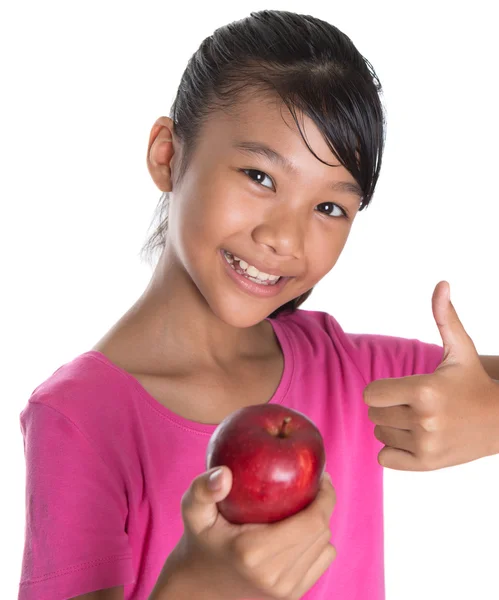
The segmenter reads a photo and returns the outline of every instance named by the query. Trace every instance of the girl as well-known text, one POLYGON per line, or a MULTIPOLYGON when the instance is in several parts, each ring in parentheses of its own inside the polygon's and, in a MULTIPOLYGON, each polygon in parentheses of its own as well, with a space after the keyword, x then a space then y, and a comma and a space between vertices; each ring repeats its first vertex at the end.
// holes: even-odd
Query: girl
POLYGON ((330 314, 298 308, 339 258, 357 214, 371 203, 381 166, 385 134, 380 84, 372 67, 343 32, 318 18, 281 11, 262 11, 216 30, 190 58, 169 117, 161 117, 152 126, 147 153, 148 172, 161 192, 159 224, 143 250, 146 256, 160 255, 146 291, 93 348, 65 364, 35 390, 21 415, 27 465, 26 536, 19 600, 83 598, 105 600, 233 599, 382 600, 384 596, 382 469, 376 458, 383 444, 374 437, 362 391, 371 381, 433 372, 442 359, 442 347, 395 337, 347 334, 330 314), (205 472, 204 459, 209 437, 222 419, 240 407, 266 403, 282 404, 305 413, 320 429, 325 441, 328 477, 324 477, 316 500, 300 513, 272 525, 231 525, 217 511, 216 504, 230 492, 232 472, 226 467, 205 472))

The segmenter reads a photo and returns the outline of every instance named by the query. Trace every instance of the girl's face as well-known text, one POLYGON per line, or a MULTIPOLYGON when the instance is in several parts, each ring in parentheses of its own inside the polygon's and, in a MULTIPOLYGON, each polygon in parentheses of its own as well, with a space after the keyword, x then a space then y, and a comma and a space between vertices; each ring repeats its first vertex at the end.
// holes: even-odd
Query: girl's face
POLYGON ((188 169, 180 185, 171 190, 167 249, 178 267, 187 273, 212 311, 224 322, 236 327, 249 327, 260 322, 280 306, 309 290, 333 268, 341 253, 360 205, 361 192, 352 176, 334 157, 312 120, 300 114, 300 124, 311 147, 322 160, 338 166, 330 167, 317 160, 306 146, 288 109, 282 103, 255 98, 229 111, 213 113, 203 127, 188 169), (224 249, 265 273, 278 274, 288 279, 278 281, 276 287, 255 285, 272 295, 257 294, 247 289, 233 278, 223 254, 224 249))

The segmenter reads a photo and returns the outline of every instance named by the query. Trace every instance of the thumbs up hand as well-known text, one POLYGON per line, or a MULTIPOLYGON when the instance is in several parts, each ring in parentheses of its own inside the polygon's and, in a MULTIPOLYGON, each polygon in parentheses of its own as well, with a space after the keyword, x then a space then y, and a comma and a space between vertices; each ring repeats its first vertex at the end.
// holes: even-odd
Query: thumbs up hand
POLYGON ((436 285, 432 300, 433 314, 443 342, 444 358, 433 374, 376 380, 364 389, 364 399, 369 408, 368 417, 376 426, 374 430, 374 436, 386 446, 378 454, 378 461, 381 466, 398 470, 415 471, 429 471, 465 463, 497 453, 499 434, 499 383, 491 379, 483 367, 473 342, 466 332, 450 300, 450 286, 444 281, 436 285))

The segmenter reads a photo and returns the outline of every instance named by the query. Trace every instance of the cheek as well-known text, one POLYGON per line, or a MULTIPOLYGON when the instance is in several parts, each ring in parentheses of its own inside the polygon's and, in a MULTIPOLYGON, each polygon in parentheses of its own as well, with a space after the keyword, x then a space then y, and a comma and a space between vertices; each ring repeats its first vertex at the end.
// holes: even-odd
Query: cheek
POLYGON ((214 240, 218 238, 219 242, 227 235, 233 234, 245 229, 254 217, 254 204, 245 194, 241 186, 235 185, 234 175, 225 171, 219 173, 215 170, 209 177, 201 177, 197 183, 196 190, 191 190, 191 199, 186 217, 194 219, 193 225, 200 236, 214 240))
POLYGON ((176 204, 172 209, 168 226, 172 234, 171 240, 180 259, 192 276, 191 268, 199 269, 206 256, 206 251, 209 241, 209 234, 210 228, 205 221, 210 218, 207 209, 209 198, 202 191, 192 188, 182 190, 182 194, 173 199, 176 204))
POLYGON ((314 279, 318 280, 325 276, 335 265, 343 249, 346 240, 344 235, 339 231, 332 231, 322 232, 322 235, 317 234, 313 236, 313 244, 309 246, 307 256, 309 267, 309 273, 314 279))
POLYGON ((219 188, 216 195, 211 195, 210 202, 210 209, 205 212, 205 222, 211 229, 214 235, 221 239, 226 236, 237 235, 244 231, 248 231, 255 219, 255 212, 251 204, 244 195, 233 188, 227 187, 223 188, 219 188))
POLYGON ((198 264, 203 253, 198 251, 205 243, 206 228, 202 226, 205 218, 202 201, 193 195, 189 199, 183 198, 179 201, 178 211, 174 224, 177 234, 177 250, 182 260, 187 266, 190 264, 198 264))
POLYGON ((190 189, 188 195, 184 195, 178 199, 178 225, 183 238, 183 242, 189 245, 194 245, 199 244, 213 236, 223 221, 219 203, 220 196, 216 191, 199 187, 201 188, 190 189))
POLYGON ((239 240, 241 232, 246 230, 252 217, 252 213, 244 199, 228 187, 221 185, 190 190, 190 196, 179 199, 178 225, 179 241, 184 261, 200 269, 205 262, 209 263, 220 247, 230 246, 237 247, 235 240, 239 240))

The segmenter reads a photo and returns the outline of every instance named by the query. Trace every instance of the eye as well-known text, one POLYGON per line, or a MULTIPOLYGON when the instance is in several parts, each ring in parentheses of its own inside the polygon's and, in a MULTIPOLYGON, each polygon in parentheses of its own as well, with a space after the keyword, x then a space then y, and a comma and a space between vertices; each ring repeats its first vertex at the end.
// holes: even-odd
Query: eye
MULTIPOLYGON (((243 172, 253 181, 260 184, 265 178, 269 180, 272 184, 273 185, 272 179, 265 173, 259 170, 251 169, 242 169, 242 173, 243 172)), ((269 187, 264 185, 263 187, 269 187)))
MULTIPOLYGON (((318 205, 325 207, 325 211, 323 214, 330 217, 337 218, 349 218, 347 211, 338 205, 334 203, 329 202, 318 205), (339 213, 334 214, 334 209, 338 209, 339 213)), ((263 180, 267 179, 273 184, 272 180, 267 174, 262 171, 254 169, 241 169, 241 171, 247 175, 251 180, 259 184, 264 186, 262 187, 269 187, 262 184, 263 180)))
POLYGON ((345 209, 334 203, 328 202, 327 203, 323 203, 317 206, 325 207, 324 213, 328 216, 336 218, 348 218, 348 214, 345 209), (337 209, 340 213, 334 214, 334 209, 337 209))

